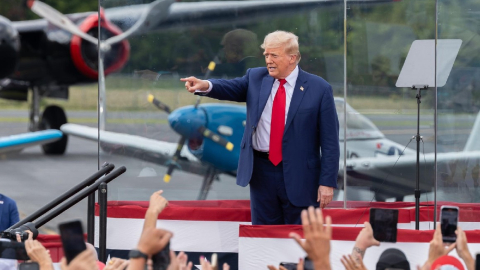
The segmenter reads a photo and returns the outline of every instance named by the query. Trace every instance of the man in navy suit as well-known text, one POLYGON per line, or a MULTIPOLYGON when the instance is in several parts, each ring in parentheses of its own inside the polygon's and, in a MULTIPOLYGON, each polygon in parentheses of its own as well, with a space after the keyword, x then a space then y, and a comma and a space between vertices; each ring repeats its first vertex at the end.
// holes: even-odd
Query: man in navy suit
POLYGON ((13 225, 19 221, 19 215, 15 201, 10 198, 0 194, 0 232, 1 232, 13 225))
POLYGON ((267 35, 262 46, 267 67, 249 69, 243 77, 230 80, 201 80, 194 77, 183 78, 186 89, 190 92, 208 96, 216 99, 243 102, 247 103, 247 115, 245 131, 241 144, 241 149, 237 174, 237 184, 241 186, 250 186, 252 221, 253 225, 270 224, 300 224, 300 211, 312 205, 324 208, 333 199, 333 189, 337 187, 337 181, 339 162, 339 125, 331 86, 321 77, 307 73, 298 66, 300 55, 297 35, 283 31, 276 31, 267 35))

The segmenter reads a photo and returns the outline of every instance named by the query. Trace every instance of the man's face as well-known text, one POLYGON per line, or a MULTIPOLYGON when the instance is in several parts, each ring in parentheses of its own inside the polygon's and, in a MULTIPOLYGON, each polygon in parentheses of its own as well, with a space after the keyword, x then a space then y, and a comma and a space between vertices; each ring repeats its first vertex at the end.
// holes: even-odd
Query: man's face
POLYGON ((276 79, 284 79, 292 72, 295 67, 296 55, 291 55, 286 53, 283 47, 272 48, 270 47, 266 47, 264 53, 266 63, 268 71, 270 76, 274 77, 276 79))

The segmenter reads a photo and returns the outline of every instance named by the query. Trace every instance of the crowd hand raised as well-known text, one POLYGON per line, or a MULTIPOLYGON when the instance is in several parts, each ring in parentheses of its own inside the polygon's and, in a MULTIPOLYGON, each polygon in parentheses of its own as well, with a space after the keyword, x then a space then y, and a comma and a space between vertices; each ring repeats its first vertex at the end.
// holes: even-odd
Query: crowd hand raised
MULTIPOLYGON (((299 270, 304 270, 304 259, 302 258, 300 258, 296 269, 299 270)), ((277 268, 272 265, 268 265, 267 268, 270 270, 288 270, 285 267, 281 266, 278 267, 280 268, 277 268)))
POLYGON ((440 224, 437 224, 437 226, 433 236, 433 238, 430 243, 428 260, 422 268, 423 270, 427 266, 429 270, 429 265, 430 265, 438 258, 449 253, 456 247, 456 243, 454 243, 447 247, 445 247, 442 239, 442 235, 441 231, 440 224))
POLYGON ((361 256, 363 258, 364 255, 366 251, 366 249, 372 246, 379 246, 380 242, 375 239, 373 235, 373 230, 370 223, 368 222, 364 222, 364 227, 360 232, 357 237, 355 243, 355 245, 352 251, 353 258, 355 259, 357 258, 357 254, 361 256))
POLYGON ((182 78, 181 77, 180 81, 185 82, 185 88, 191 93, 193 93, 198 90, 203 91, 204 91, 208 90, 209 86, 209 84, 207 81, 198 79, 198 78, 191 76, 192 77, 182 78))
POLYGON ((459 227, 457 227, 456 233, 457 237, 456 242, 456 249, 457 253, 461 259, 465 262, 465 266, 466 265, 468 270, 474 270, 475 268, 475 261, 470 252, 468 248, 468 243, 466 235, 464 231, 459 227))
MULTIPOLYGON (((192 262, 188 262, 188 257, 182 250, 175 258, 175 259, 178 263, 178 267, 174 269, 183 270, 191 270, 193 266, 192 262)), ((168 269, 170 270, 171 268, 169 267, 168 269)), ((171 269, 173 270, 173 268, 171 269)))
POLYGON ((320 204, 320 208, 324 208, 332 201, 333 197, 333 187, 326 186, 322 186, 320 185, 318 189, 317 202, 321 203, 320 204))
POLYGON ((86 249, 79 254, 67 265, 67 262, 65 257, 63 257, 60 263, 60 268, 63 270, 87 270, 98 269, 95 251, 94 251, 90 249, 86 249))
POLYGON ((104 270, 123 270, 127 268, 129 264, 129 261, 124 259, 114 257, 114 258, 111 259, 104 268, 104 270))
POLYGON ((344 266, 346 270, 367 270, 367 269, 363 263, 362 256, 358 255, 357 254, 357 258, 353 258, 355 257, 351 255, 346 256, 345 254, 341 259, 341 262, 344 266))
POLYGON ((159 252, 164 249, 167 244, 170 240, 172 236, 172 233, 168 231, 162 229, 158 229, 149 227, 144 229, 140 238, 137 248, 141 252, 150 256, 159 252))
POLYGON ((331 222, 331 217, 327 216, 325 220, 327 225, 323 227, 324 221, 321 209, 314 209, 311 205, 308 210, 303 210, 301 214, 302 224, 305 239, 304 243, 298 234, 294 233, 290 233, 290 237, 294 238, 297 243, 304 249, 308 256, 313 262, 316 269, 330 269, 330 262, 329 258, 330 250, 330 242, 332 234, 331 222))
POLYGON ((168 205, 168 200, 162 196, 163 192, 163 190, 160 190, 153 193, 150 198, 148 211, 149 210, 150 210, 154 211, 157 215, 161 213, 168 205))
MULTIPOLYGON (((26 233, 27 231, 28 237, 27 239, 33 240, 33 233, 29 230, 25 230, 26 233)), ((16 241, 18 242, 22 242, 21 235, 22 234, 17 233, 16 236, 16 241)))
POLYGON ((31 260, 38 263, 40 267, 41 270, 52 269, 53 269, 53 264, 51 258, 50 253, 39 241, 30 239, 29 237, 29 239, 25 241, 25 248, 27 253, 31 260))

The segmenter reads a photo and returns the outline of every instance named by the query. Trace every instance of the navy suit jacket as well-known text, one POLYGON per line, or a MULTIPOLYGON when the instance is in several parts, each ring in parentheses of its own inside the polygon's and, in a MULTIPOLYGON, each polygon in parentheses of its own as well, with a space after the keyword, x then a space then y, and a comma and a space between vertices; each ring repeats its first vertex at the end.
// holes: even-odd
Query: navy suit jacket
MULTIPOLYGON (((339 165, 339 125, 331 86, 321 77, 307 73, 299 68, 299 72, 289 109, 286 122, 282 145, 283 167, 284 178, 287 195, 292 204, 301 207, 317 205, 317 194, 319 185, 337 188, 337 180, 339 165)), ((237 184, 241 186, 247 186, 251 179, 253 168, 253 158, 252 135, 255 131, 271 91, 275 79, 269 75, 266 67, 249 69, 243 77, 230 80, 210 80, 213 87, 207 96, 218 99, 242 102, 247 102, 247 114, 245 130, 242 141, 237 176, 237 184)))
POLYGON ((1 194, 0 195, 0 232, 3 231, 13 225, 19 221, 19 215, 15 201, 1 194))

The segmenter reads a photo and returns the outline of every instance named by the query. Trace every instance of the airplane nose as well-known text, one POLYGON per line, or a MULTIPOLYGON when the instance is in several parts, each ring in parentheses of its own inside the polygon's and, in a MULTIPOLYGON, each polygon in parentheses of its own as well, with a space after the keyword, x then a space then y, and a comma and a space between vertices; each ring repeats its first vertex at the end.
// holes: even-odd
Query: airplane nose
POLYGON ((202 109, 191 106, 187 106, 175 110, 171 112, 168 118, 169 123, 172 129, 179 134, 187 138, 191 138, 200 136, 198 129, 202 126, 206 126, 206 117, 205 113, 202 109))

